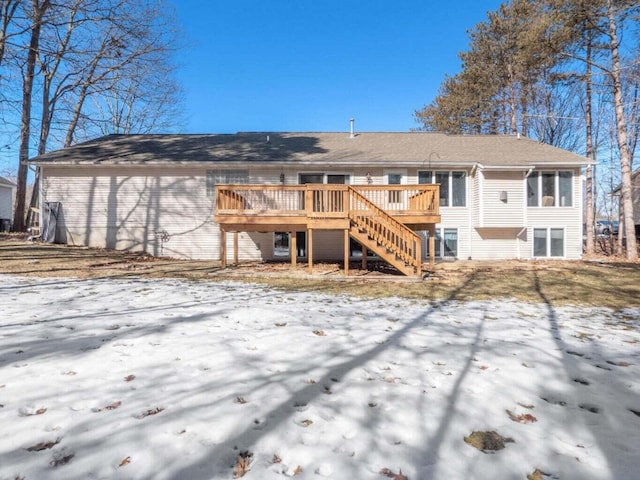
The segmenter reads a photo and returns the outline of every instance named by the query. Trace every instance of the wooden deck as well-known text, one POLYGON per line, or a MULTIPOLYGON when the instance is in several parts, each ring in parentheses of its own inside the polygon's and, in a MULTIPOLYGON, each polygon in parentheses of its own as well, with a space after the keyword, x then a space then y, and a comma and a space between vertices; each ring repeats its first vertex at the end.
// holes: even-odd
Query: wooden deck
MULTIPOLYGON (((302 185, 216 185, 216 199, 215 220, 221 228, 223 250, 225 250, 227 232, 254 231, 292 232, 308 231, 308 254, 310 269, 312 268, 312 230, 343 230, 345 234, 345 273, 348 273, 348 239, 352 238, 362 244, 365 254, 367 247, 408 275, 421 275, 421 240, 413 230, 426 230, 430 232, 430 242, 434 242, 435 224, 439 223, 439 185, 330 185, 306 184, 302 185)), ((433 267, 434 245, 430 244, 431 262, 433 267)), ((226 263, 226 250, 220 253, 222 262, 226 263)), ((295 264, 295 253, 290 257, 295 264)), ((237 247, 233 258, 237 258, 237 247)))

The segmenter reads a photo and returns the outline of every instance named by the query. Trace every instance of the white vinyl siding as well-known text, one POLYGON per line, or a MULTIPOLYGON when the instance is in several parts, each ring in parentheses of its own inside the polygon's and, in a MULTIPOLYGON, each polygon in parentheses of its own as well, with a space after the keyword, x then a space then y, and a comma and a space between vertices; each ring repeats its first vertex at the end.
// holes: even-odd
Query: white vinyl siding
POLYGON ((482 173, 478 170, 473 177, 472 184, 472 194, 473 222, 474 225, 480 225, 480 219, 482 216, 480 200, 482 193, 482 173))
POLYGON ((0 219, 7 219, 11 220, 13 216, 13 195, 11 187, 0 186, 0 219))
MULTIPOLYGON (((199 259, 219 259, 220 235, 218 225, 213 222, 214 200, 206 195, 206 171, 197 169, 161 168, 108 168, 94 169, 90 167, 44 167, 42 180, 43 201, 58 201, 62 203, 62 213, 59 219, 59 230, 63 241, 72 245, 81 245, 137 251, 144 251, 156 256, 199 259)), ((255 241, 259 234, 240 233, 239 238, 240 252, 245 260, 259 260, 263 256, 261 249, 269 245, 255 241)))
POLYGON ((488 259, 493 260, 523 258, 527 258, 530 256, 528 244, 523 241, 525 235, 519 233, 523 230, 520 228, 482 228, 480 229, 474 229, 472 237, 473 259, 488 259))
POLYGON ((525 227, 525 217, 523 189, 523 172, 483 171, 478 174, 482 176, 482 192, 478 200, 483 203, 479 209, 478 222, 474 225, 479 228, 496 228, 501 227, 506 228, 525 227))

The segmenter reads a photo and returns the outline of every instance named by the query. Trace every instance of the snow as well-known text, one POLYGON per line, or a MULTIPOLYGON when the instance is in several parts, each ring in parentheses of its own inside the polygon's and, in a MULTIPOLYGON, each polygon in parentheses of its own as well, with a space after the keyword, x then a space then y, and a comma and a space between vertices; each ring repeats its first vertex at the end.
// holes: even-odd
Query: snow
POLYGON ((558 479, 636 479, 640 468, 640 310, 526 304, 507 300, 433 303, 396 298, 369 299, 304 292, 292 293, 252 284, 133 279, 121 280, 38 279, 0 275, 0 479, 231 479, 240 453, 251 453, 246 479, 383 479, 382 468, 412 479, 523 479, 538 469, 558 479), (514 440, 502 450, 484 453, 463 441, 474 431, 495 431, 514 440), (507 410, 515 417, 529 414, 535 421, 520 423, 511 419, 507 410))

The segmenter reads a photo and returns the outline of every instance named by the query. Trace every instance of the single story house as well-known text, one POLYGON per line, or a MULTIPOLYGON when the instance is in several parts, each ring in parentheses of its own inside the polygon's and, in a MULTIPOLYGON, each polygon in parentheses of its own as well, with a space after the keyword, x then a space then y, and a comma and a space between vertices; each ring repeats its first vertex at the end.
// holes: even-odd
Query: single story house
POLYGON ((57 201, 57 240, 69 244, 144 251, 157 256, 245 261, 273 260, 278 258, 332 260, 348 257, 365 258, 371 251, 392 263, 385 253, 409 265, 404 273, 420 273, 409 257, 419 256, 418 262, 436 258, 485 259, 581 258, 582 250, 583 187, 582 168, 590 162, 587 158, 519 136, 453 135, 420 132, 400 133, 281 133, 109 135, 33 158, 30 163, 40 167, 41 211, 57 201))
POLYGON ((10 227, 13 222, 14 192, 16 185, 15 183, 3 177, 0 177, 0 231, 9 231, 10 227))

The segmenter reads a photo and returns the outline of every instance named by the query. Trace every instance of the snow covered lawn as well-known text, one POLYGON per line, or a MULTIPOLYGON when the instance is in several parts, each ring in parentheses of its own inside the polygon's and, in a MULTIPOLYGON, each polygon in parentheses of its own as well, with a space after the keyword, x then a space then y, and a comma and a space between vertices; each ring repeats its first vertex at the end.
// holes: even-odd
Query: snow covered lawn
POLYGON ((193 282, 174 280, 107 280, 41 279, 0 276, 0 479, 230 479, 243 473, 246 479, 320 478, 343 479, 525 479, 537 469, 549 475, 539 478, 636 480, 640 467, 640 311, 534 305, 503 301, 429 303, 397 299, 372 300, 310 293, 289 293, 250 284, 193 282), (485 445, 484 453, 470 445, 472 432, 494 432, 508 440, 503 445, 485 445))

